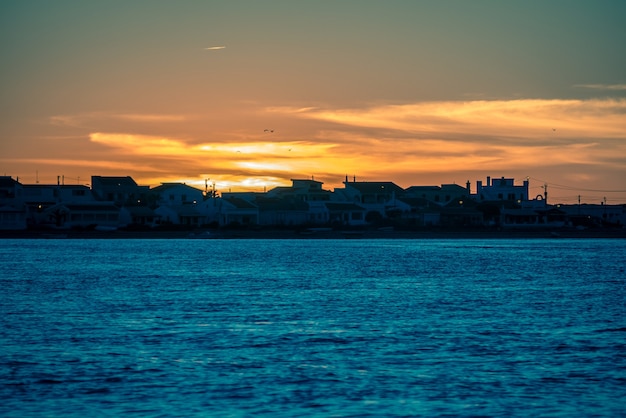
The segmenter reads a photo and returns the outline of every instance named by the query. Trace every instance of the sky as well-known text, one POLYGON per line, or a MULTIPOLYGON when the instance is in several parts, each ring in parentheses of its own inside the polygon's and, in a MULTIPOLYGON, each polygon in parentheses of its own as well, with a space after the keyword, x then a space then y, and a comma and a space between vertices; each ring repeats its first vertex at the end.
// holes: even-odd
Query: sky
POLYGON ((164 182, 182 182, 203 189, 206 181, 220 191, 260 191, 291 184, 291 179, 316 179, 328 190, 341 186, 346 176, 357 181, 392 181, 402 187, 471 182, 473 193, 479 179, 507 177, 519 184, 529 178, 531 197, 541 194, 547 184, 550 203, 602 202, 626 204, 626 1, 534 0, 521 1, 477 0, 315 0, 134 1, 3 0, 0 9, 0 173, 27 183, 55 184, 60 175, 66 184, 89 184, 92 175, 133 177, 140 185, 156 186, 164 182))

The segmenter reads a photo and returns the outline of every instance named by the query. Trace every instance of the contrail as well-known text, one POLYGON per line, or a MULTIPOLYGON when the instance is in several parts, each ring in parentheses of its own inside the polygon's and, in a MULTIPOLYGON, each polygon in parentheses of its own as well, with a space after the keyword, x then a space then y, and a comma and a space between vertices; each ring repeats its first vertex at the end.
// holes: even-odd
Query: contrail
POLYGON ((205 48, 205 50, 219 50, 224 49, 227 47, 225 46, 213 46, 211 47, 205 48))

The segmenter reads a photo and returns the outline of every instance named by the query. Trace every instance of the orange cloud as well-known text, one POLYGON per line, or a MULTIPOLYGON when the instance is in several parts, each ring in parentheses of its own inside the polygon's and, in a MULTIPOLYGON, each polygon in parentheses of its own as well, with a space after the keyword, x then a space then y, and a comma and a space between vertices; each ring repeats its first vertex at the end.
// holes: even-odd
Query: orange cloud
POLYGON ((270 111, 290 113, 298 117, 330 122, 347 126, 403 131, 408 134, 435 134, 439 137, 462 134, 469 138, 473 135, 483 135, 487 138, 497 136, 512 138, 544 138, 554 132, 564 133, 580 138, 623 138, 626 126, 626 100, 513 100, 507 101, 433 102, 399 105, 386 105, 363 109, 303 109, 275 108, 270 111))
POLYGON ((189 154, 189 150, 185 143, 181 141, 167 138, 156 137, 144 135, 109 133, 93 133, 89 135, 90 141, 111 147, 121 149, 126 153, 141 155, 153 155, 169 156, 173 157, 177 156, 185 156, 189 154))
POLYGON ((220 187, 232 187, 238 184, 248 187, 259 184, 275 186, 285 184, 285 180, 297 173, 314 173, 330 161, 329 156, 336 145, 303 141, 295 141, 274 143, 254 141, 247 142, 190 144, 180 139, 121 133, 105 133, 99 132, 90 134, 90 141, 115 149, 118 154, 125 156, 133 155, 140 161, 153 157, 166 158, 169 162, 160 159, 156 162, 170 166, 170 170, 184 170, 199 173, 212 173, 207 175, 200 174, 194 179, 186 178, 184 182, 200 184, 206 176, 220 181, 220 187), (184 161, 183 165, 174 163, 174 160, 184 161))
POLYGON ((184 115, 162 114, 117 113, 95 112, 65 115, 56 115, 49 118, 51 125, 76 127, 93 125, 105 121, 123 121, 145 123, 166 123, 183 122, 189 120, 189 116, 184 115))
POLYGON ((545 176, 550 174, 555 182, 572 179, 590 184, 607 179, 623 190, 626 167, 626 100, 596 100, 532 100, 441 102, 381 105, 360 109, 337 109, 318 107, 275 107, 246 112, 246 124, 233 114, 216 124, 206 122, 215 120, 215 115, 102 114, 98 113, 61 117, 54 120, 57 126, 80 126, 84 131, 93 125, 105 128, 88 133, 89 143, 101 145, 95 151, 81 145, 84 159, 102 158, 98 161, 53 160, 65 167, 96 167, 100 170, 116 168, 118 174, 136 175, 138 181, 152 185, 165 181, 182 181, 204 189, 204 180, 209 177, 219 190, 252 190, 289 184, 291 178, 315 178, 324 182, 326 188, 339 187, 346 174, 365 180, 392 180, 403 186, 481 178, 486 175, 545 176), (280 128, 270 134, 263 131, 266 127, 280 128), (116 126, 120 130, 112 132, 107 129, 116 126), (156 136, 145 132, 161 132, 156 136))

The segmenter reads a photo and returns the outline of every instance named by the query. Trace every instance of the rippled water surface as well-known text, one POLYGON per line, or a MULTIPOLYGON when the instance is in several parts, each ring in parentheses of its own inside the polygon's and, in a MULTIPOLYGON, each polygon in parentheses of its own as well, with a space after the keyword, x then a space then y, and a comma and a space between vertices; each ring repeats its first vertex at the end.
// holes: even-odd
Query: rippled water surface
POLYGON ((0 415, 5 416, 416 416, 423 415, 550 416, 596 415, 615 416, 626 414, 626 240, 519 240, 1 240, 0 270, 0 415))

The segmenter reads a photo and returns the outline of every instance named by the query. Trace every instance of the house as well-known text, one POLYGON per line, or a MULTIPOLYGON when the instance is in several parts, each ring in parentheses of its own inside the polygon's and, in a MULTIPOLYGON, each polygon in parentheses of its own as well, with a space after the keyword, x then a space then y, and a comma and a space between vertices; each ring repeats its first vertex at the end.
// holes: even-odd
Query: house
POLYGON ((197 227, 203 225, 206 217, 203 213, 201 213, 195 205, 179 205, 175 206, 169 205, 162 205, 154 210, 155 220, 155 225, 176 225, 190 227, 197 227))
POLYGON ((77 203, 87 203, 96 201, 92 192, 87 185, 59 185, 28 184, 23 186, 24 192, 23 194, 25 202, 32 207, 36 207, 49 205, 66 202, 77 203))
POLYGON ((245 199, 233 196, 228 197, 223 197, 221 200, 219 222, 220 225, 225 226, 229 226, 242 225, 246 226, 257 225, 259 224, 259 208, 253 203, 245 199))
POLYGON ((504 201, 502 200, 514 201, 520 203, 529 200, 528 192, 529 186, 528 180, 525 180, 521 186, 514 184, 514 179, 502 177, 499 179, 493 179, 493 182, 490 177, 487 177, 485 185, 483 185, 482 181, 477 181, 477 186, 476 197, 478 201, 504 201))
POLYGON ((357 182, 356 180, 349 182, 347 177, 343 188, 336 188, 333 201, 338 202, 351 202, 366 210, 366 216, 364 221, 371 222, 376 222, 384 218, 389 208, 394 208, 398 205, 397 198, 401 197, 404 193, 403 189, 392 182, 357 182))
POLYGON ((196 204, 203 201, 204 195, 202 190, 189 186, 184 183, 162 183, 161 185, 150 189, 150 194, 154 196, 155 201, 157 205, 174 206, 179 206, 191 204, 196 204))
POLYGON ((84 185, 44 184, 29 184, 24 186, 24 200, 29 209, 29 222, 36 226, 52 226, 61 228, 95 226, 99 222, 108 226, 117 225, 119 214, 119 208, 115 207, 112 202, 101 202, 97 201, 90 188, 84 185), (69 208, 73 207, 73 213, 69 208))
POLYGON ((443 184, 440 186, 412 186, 406 189, 404 195, 413 198, 421 198, 441 205, 445 205, 456 199, 466 199, 470 197, 469 182, 465 188, 455 184, 443 184))
POLYGON ((482 226, 484 223, 483 212, 478 207, 478 203, 471 199, 457 198, 441 208, 440 219, 441 226, 452 227, 467 227, 482 226))
POLYGON ((626 223, 626 204, 611 205, 602 203, 603 204, 575 204, 569 205, 563 204, 555 205, 561 210, 565 212, 573 226, 592 227, 603 226, 607 227, 622 228, 626 223))
POLYGON ((17 180, 15 180, 9 176, 0 176, 0 230, 22 230, 27 228, 27 208, 24 203, 23 196, 23 185, 17 180))
POLYGON ((329 222, 336 225, 359 226, 366 225, 366 209, 363 207, 354 203, 326 202, 325 205, 328 211, 329 222))
POLYGON ((322 187, 323 183, 318 181, 305 179, 291 179, 293 185, 289 187, 277 187, 272 189, 266 193, 266 197, 279 198, 289 197, 306 202, 323 201, 331 201, 331 191, 323 190, 322 187))
POLYGON ((130 227, 151 227, 157 224, 159 216, 154 211, 154 210, 147 206, 123 206, 120 210, 119 221, 120 219, 120 225, 130 227))
POLYGON ((94 202, 92 203, 74 203, 62 204, 67 211, 65 221, 62 226, 72 228, 118 229, 119 225, 120 208, 110 202, 94 202))
POLYGON ((149 190, 149 186, 138 186, 136 182, 129 176, 122 177, 110 176, 91 176, 91 186, 94 196, 97 200, 114 202, 118 205, 133 204, 147 204, 146 200, 149 190))
POLYGON ((249 222, 254 218, 257 225, 276 226, 292 226, 306 224, 324 224, 328 222, 328 211, 324 203, 330 201, 332 193, 322 189, 323 182, 306 179, 292 179, 292 185, 276 187, 265 193, 246 192, 232 193, 222 193, 222 199, 226 204, 222 205, 223 214, 221 224, 249 222), (241 220, 236 219, 241 215, 241 220))
POLYGON ((18 181, 9 176, 0 176, 0 204, 5 205, 19 206, 23 204, 23 185, 18 181))
POLYGON ((10 205, 0 205, 0 230, 23 230, 27 228, 27 212, 24 206, 20 208, 10 205))
POLYGON ((440 205, 422 197, 405 197, 400 198, 399 200, 408 206, 408 210, 403 211, 397 221, 398 222, 407 226, 412 226, 425 227, 436 226, 440 224, 441 205, 440 205))
POLYGON ((204 201, 204 194, 202 190, 189 186, 184 183, 163 183, 159 186, 155 187, 150 190, 148 199, 157 207, 154 210, 154 221, 155 225, 178 225, 191 227, 205 225, 207 217, 206 207, 202 205, 204 201))
POLYGON ((348 182, 346 177, 344 189, 336 189, 334 191, 342 194, 350 201, 354 203, 372 205, 383 205, 393 201, 397 197, 404 195, 404 190, 392 182, 348 182))
POLYGON ((255 202, 258 209, 259 219, 259 224, 271 226, 288 226, 301 225, 308 222, 309 206, 306 202, 295 196, 291 196, 282 198, 262 197, 257 198, 255 202))
POLYGON ((314 225, 324 225, 329 223, 330 217, 328 208, 326 204, 330 202, 318 201, 308 201, 308 217, 306 223, 314 225))
POLYGON ((567 217, 565 212, 555 207, 551 207, 546 209, 530 209, 526 208, 508 209, 501 210, 501 220, 500 224, 503 228, 514 229, 558 228, 562 227, 567 224, 567 217))

